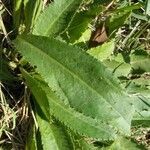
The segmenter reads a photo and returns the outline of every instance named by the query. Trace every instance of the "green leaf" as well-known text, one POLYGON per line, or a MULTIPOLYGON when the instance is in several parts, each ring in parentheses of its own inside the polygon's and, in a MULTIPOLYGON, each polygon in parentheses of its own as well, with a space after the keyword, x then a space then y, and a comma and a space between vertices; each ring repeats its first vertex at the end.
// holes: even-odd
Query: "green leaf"
POLYGON ((42 9, 43 3, 43 1, 41 0, 24 0, 24 12, 25 20, 26 32, 30 32, 30 31, 33 27, 33 26, 37 19, 42 9))
POLYGON ((78 48, 56 40, 45 37, 37 36, 30 36, 26 36, 18 37, 15 42, 15 45, 18 51, 20 51, 25 58, 33 65, 37 66, 37 72, 39 72, 44 80, 48 83, 49 87, 62 99, 66 105, 70 105, 72 107, 76 110, 86 115, 97 119, 114 127, 124 134, 130 134, 130 126, 132 115, 134 110, 130 103, 131 98, 120 88, 119 82, 116 78, 112 76, 111 72, 108 71, 105 66, 89 55, 85 52, 78 48), (119 108, 122 107, 122 109, 119 108))
MULTIPOLYGON (((58 99, 46 84, 32 77, 28 74, 26 72, 22 72, 26 80, 28 85, 30 88, 39 106, 41 106, 41 105, 43 102, 40 97, 44 97, 43 101, 44 100, 46 101, 50 104, 44 107, 48 108, 50 110, 50 114, 51 114, 68 127, 75 132, 76 132, 82 135, 87 136, 98 139, 103 140, 108 140, 108 139, 112 140, 114 139, 116 135, 115 132, 117 132, 113 130, 110 125, 108 125, 102 122, 97 121, 97 120, 86 116, 76 111, 68 106, 64 104, 62 100, 58 99)), ((45 131, 45 126, 47 126, 44 122, 42 127, 44 128, 45 131)))
POLYGON ((95 48, 92 48, 87 51, 87 52, 95 58, 101 61, 105 60, 105 59, 109 58, 114 51, 115 45, 114 41, 109 41, 111 42, 105 43, 102 45, 95 48))
POLYGON ((146 76, 141 77, 143 76, 139 77, 141 78, 134 79, 131 81, 137 85, 142 86, 150 86, 150 76, 146 75, 148 76, 144 75, 146 76))
POLYGON ((39 126, 39 130, 41 138, 41 142, 42 144, 43 150, 51 150, 49 149, 56 150, 68 150, 73 149, 72 142, 71 144, 71 139, 69 139, 69 137, 63 127, 64 126, 62 126, 54 121, 47 121, 42 118, 38 115, 36 115, 38 124, 39 126))
POLYGON ((40 15, 36 22, 33 30, 33 34, 38 35, 49 36, 53 36, 59 33, 67 27, 69 22, 76 11, 82 2, 82 0, 56 0, 50 4, 48 8, 40 15))
MULTIPOLYGON (((137 125, 148 126, 149 128, 150 122, 150 95, 149 93, 149 97, 144 97, 144 96, 137 93, 138 97, 136 98, 135 98, 134 102, 135 110, 136 110, 132 121, 132 125, 137 125)), ((150 94, 150 89, 149 92, 150 94)))
POLYGON ((87 46, 85 42, 89 40, 91 35, 91 29, 88 28, 90 24, 95 18, 97 16, 105 9, 102 5, 107 5, 112 0, 93 0, 91 4, 91 2, 86 6, 86 10, 82 11, 76 13, 73 18, 69 24, 69 26, 66 30, 66 33, 63 33, 63 38, 69 42, 72 43, 77 43, 84 42, 85 44, 82 46, 87 47, 89 46, 87 46))
POLYGON ((128 12, 124 12, 118 15, 113 15, 108 18, 106 22, 106 26, 108 30, 109 35, 113 36, 116 31, 121 27, 122 27, 127 19, 130 15, 132 13, 128 12))
POLYGON ((119 137, 119 138, 115 140, 115 141, 111 146, 104 148, 101 149, 104 150, 141 150, 141 146, 140 146, 136 143, 133 141, 132 141, 129 139, 123 137, 119 137))
POLYGON ((103 63, 106 64, 104 65, 108 67, 110 71, 118 77, 123 77, 121 76, 127 77, 129 74, 131 70, 131 65, 127 63, 121 62, 119 62, 115 60, 111 60, 107 59, 108 60, 104 60, 103 63))
POLYGON ((124 62, 122 55, 118 54, 118 55, 114 57, 110 55, 113 53, 115 46, 115 45, 114 41, 109 41, 111 42, 105 43, 101 46, 99 46, 95 48, 93 48, 87 51, 88 53, 97 59, 103 62, 103 64, 113 73, 111 74, 115 74, 117 77, 128 76, 129 72, 130 74, 131 69, 131 65, 127 63, 124 62))
POLYGON ((130 62, 133 69, 133 72, 137 71, 136 72, 138 73, 143 72, 141 73, 146 72, 150 72, 150 56, 146 51, 142 50, 136 50, 131 54, 130 59, 131 59, 130 62))
POLYGON ((141 6, 141 4, 134 4, 136 5, 126 6, 122 8, 118 9, 117 9, 112 12, 110 16, 106 21, 106 26, 108 29, 109 35, 113 36, 116 31, 121 27, 122 27, 130 15, 132 10, 139 9, 141 6))
POLYGON ((65 38, 68 42, 73 43, 77 41, 82 35, 88 27, 88 26, 91 22, 96 16, 97 15, 102 11, 102 7, 101 7, 98 5, 91 4, 89 8, 86 10, 79 12, 76 13, 68 27, 65 32, 62 36, 65 37, 65 38))
POLYGON ((27 138, 26 145, 25 149, 28 150, 37 150, 36 136, 36 132, 35 125, 32 125, 29 130, 27 138))
POLYGON ((86 150, 97 150, 97 147, 95 147, 90 139, 87 139, 83 137, 78 134, 72 133, 74 132, 69 131, 70 135, 71 136, 73 141, 74 147, 75 150, 81 150, 79 149, 86 150))
POLYGON ((148 0, 146 2, 146 13, 145 11, 146 15, 148 15, 150 18, 150 1, 148 0))
POLYGON ((144 78, 140 77, 141 78, 130 80, 130 81, 125 84, 127 85, 125 85, 128 92, 135 96, 135 98, 133 102, 135 109, 134 118, 133 116, 132 124, 133 126, 138 125, 146 126, 149 127, 150 123, 150 89, 148 89, 148 88, 150 84, 149 85, 149 80, 145 80, 144 78))
POLYGON ((132 5, 128 5, 130 4, 128 3, 127 2, 128 6, 125 6, 120 8, 113 11, 113 13, 117 13, 130 12, 134 10, 140 9, 142 6, 142 4, 140 3, 136 3, 132 5))
POLYGON ((74 46, 80 47, 85 50, 88 50, 88 42, 90 38, 91 34, 91 29, 88 28, 83 34, 82 32, 82 36, 74 43, 74 46))
POLYGON ((150 19, 147 19, 149 18, 144 15, 144 14, 137 12, 139 13, 132 13, 132 16, 136 18, 147 22, 148 23, 150 23, 150 19))
MULTIPOLYGON (((42 107, 43 103, 45 104, 44 100, 45 101, 47 102, 47 105, 43 105, 46 107, 44 107, 45 111, 47 108, 50 112, 49 108, 50 109, 48 101, 45 100, 47 100, 47 96, 46 98, 45 95, 41 89, 39 94, 39 92, 35 92, 35 89, 34 89, 36 85, 37 79, 40 84, 42 84, 45 86, 47 85, 36 75, 33 76, 36 78, 36 80, 34 79, 36 82, 34 82, 35 86, 33 85, 30 86, 33 91, 35 93, 33 93, 35 97, 39 97, 36 99, 32 99, 35 100, 36 100, 36 102, 34 101, 35 108, 35 112, 38 125, 39 129, 39 137, 38 141, 40 145, 43 149, 44 150, 54 149, 67 150, 73 149, 72 141, 70 138, 70 137, 64 127, 58 122, 53 119, 54 118, 50 116, 50 113, 48 113, 42 110, 43 109, 42 107), (41 100, 42 97, 42 102, 41 100)), ((28 84, 30 85, 30 79, 33 80, 29 74, 28 74, 23 70, 22 69, 22 73, 27 80, 28 84)))
MULTIPOLYGON (((91 144, 93 143, 87 143, 87 142, 84 137, 83 137, 78 134, 76 134, 67 128, 66 128, 61 124, 55 120, 54 120, 52 116, 50 121, 48 121, 43 119, 44 117, 39 109, 37 104, 35 104, 36 108, 36 112, 37 114, 36 116, 39 127, 40 132, 41 134, 41 138, 43 145, 43 149, 49 148, 52 147, 52 149, 56 149, 54 147, 59 147, 60 145, 60 149, 62 149, 62 145, 65 145, 65 149, 76 149, 89 150, 93 149, 91 150, 97 149, 91 144), (57 144, 58 142, 59 144, 59 145, 57 144), (57 142, 54 142, 55 141, 57 142), (52 146, 53 145, 53 148, 52 146), (67 146, 69 147, 66 147, 67 146)), ((42 82, 42 84, 46 84, 40 78, 39 82, 42 82)), ((37 77, 39 78, 39 77, 34 75, 34 76, 37 80, 37 77)), ((25 73, 24 71, 23 74, 25 73)), ((28 78, 27 76, 26 79, 28 78)))
POLYGON ((22 18, 21 14, 22 16, 23 8, 22 10, 23 6, 23 1, 21 0, 13 0, 13 16, 12 14, 13 18, 13 24, 16 30, 18 30, 19 27, 22 19, 21 16, 22 18))

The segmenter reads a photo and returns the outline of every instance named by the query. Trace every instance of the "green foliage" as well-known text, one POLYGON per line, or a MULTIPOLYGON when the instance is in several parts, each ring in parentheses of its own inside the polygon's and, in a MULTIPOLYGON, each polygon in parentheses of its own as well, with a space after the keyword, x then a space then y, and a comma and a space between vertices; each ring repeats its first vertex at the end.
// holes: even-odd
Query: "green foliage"
POLYGON ((25 149, 28 150, 37 150, 36 136, 36 130, 35 125, 32 125, 30 128, 27 139, 26 144, 26 145, 25 149))
POLYGON ((131 65, 127 63, 123 62, 121 62, 114 60, 106 59, 108 60, 104 60, 103 63, 109 68, 111 72, 115 74, 117 77, 128 76, 130 74, 131 70, 131 65))
POLYGON ((142 50, 137 50, 133 52, 132 52, 130 57, 131 61, 130 59, 131 63, 131 65, 133 69, 133 72, 137 72, 137 70, 143 72, 141 73, 146 72, 150 72, 150 56, 146 51, 142 50))
MULTIPOLYGON (((55 150, 55 149, 62 150, 68 150, 73 149, 73 144, 72 146, 71 140, 64 129, 63 126, 55 122, 54 120, 50 122, 50 121, 45 120, 39 116, 37 114, 37 123, 38 121, 41 142, 41 144, 44 150, 54 149, 55 150)), ((39 110, 37 110, 38 112, 39 114, 39 110)))
POLYGON ((147 0, 146 5, 146 16, 147 14, 149 18, 150 16, 150 1, 148 0, 147 0))
POLYGON ((107 18, 106 22, 106 26, 108 29, 108 33, 110 36, 114 36, 114 33, 121 27, 122 27, 125 22, 126 22, 130 15, 132 11, 132 10, 137 9, 138 9, 142 6, 139 4, 134 4, 136 5, 126 6, 121 8, 113 11, 113 15, 111 15, 107 18))
MULTIPOLYGON (((134 125, 140 125, 149 127, 150 121, 150 97, 144 97, 143 95, 139 94, 139 96, 136 100, 135 98, 134 104, 136 111, 134 115, 134 117, 132 123, 134 125)), ((150 93, 150 90, 149 91, 150 93)))
POLYGON ((87 52, 95 58, 103 62, 104 65, 107 66, 110 71, 118 77, 127 76, 131 71, 131 65, 127 63, 125 63, 121 54, 119 54, 116 56, 115 57, 112 55, 114 51, 115 47, 115 43, 112 39, 112 41, 105 43, 102 45, 95 48, 89 49, 87 52))
POLYGON ((41 0, 24 0, 24 13, 25 21, 26 31, 27 33, 31 31, 30 30, 33 28, 34 23, 35 23, 42 9, 43 5, 43 1, 41 0))
POLYGON ((81 0, 56 0, 50 4, 48 8, 39 16, 37 21, 36 22, 34 26, 33 33, 33 34, 37 35, 50 36, 55 36, 65 29, 67 26, 72 17, 76 12, 82 2, 81 0))
POLYGON ((101 61, 106 60, 108 58, 110 58, 111 54, 113 54, 115 48, 115 44, 114 41, 109 41, 111 42, 105 43, 102 45, 95 48, 92 48, 87 51, 87 52, 95 58, 101 61))
POLYGON ((37 18, 41 11, 42 10, 43 2, 42 0, 13 0, 13 21, 14 27, 17 32, 20 30, 20 27, 22 28, 24 28, 20 26, 22 25, 25 25, 25 29, 22 29, 21 30, 26 31, 24 32, 29 33, 33 27, 34 23, 36 22, 37 18))
POLYGON ((136 142, 135 144, 135 142, 123 137, 119 137, 112 145, 106 148, 102 148, 102 150, 127 150, 125 149, 132 150, 141 150, 139 149, 144 148, 139 146, 138 146, 136 142))
POLYGON ((62 35, 64 39, 70 43, 74 43, 75 42, 81 37, 84 32, 88 27, 88 26, 97 15, 102 11, 102 7, 100 7, 100 5, 93 3, 95 4, 90 5, 90 6, 87 10, 83 10, 79 12, 77 12, 69 24, 69 25, 65 31, 66 32, 62 34, 64 35, 62 35))
MULTIPOLYGON (((74 131, 86 136, 92 137, 98 139, 105 140, 110 139, 114 139, 116 135, 114 130, 110 128, 112 127, 108 125, 95 119, 88 117, 76 111, 63 103, 61 99, 60 101, 55 95, 45 83, 36 81, 36 79, 35 79, 24 72, 23 74, 27 82, 37 101, 41 100, 40 96, 44 97, 44 94, 46 99, 43 99, 48 102, 48 105, 44 107, 46 108, 44 109, 48 108, 51 114, 57 118, 55 119, 57 119, 63 123, 68 127, 74 131), (37 86, 39 90, 37 92, 37 86)), ((44 102, 40 101, 41 102, 37 104, 40 106, 44 102)), ((50 116, 46 116, 46 114, 45 113, 46 119, 51 120, 47 119, 51 117, 50 116)))
POLYGON ((130 124, 132 116, 133 110, 132 106, 129 103, 129 98, 127 94, 123 92, 119 85, 118 81, 112 77, 111 73, 99 62, 94 59, 81 50, 76 47, 68 45, 62 42, 44 37, 38 36, 22 36, 18 37, 15 43, 17 48, 24 56, 27 60, 37 67, 37 71, 41 74, 43 78, 48 84, 56 94, 62 98, 65 104, 70 104, 72 107, 86 115, 91 117, 96 118, 117 128, 123 133, 128 134, 130 129, 130 124), (124 102, 124 108, 120 109, 120 105, 124 102), (107 93, 103 92, 107 89, 107 93), (104 111, 108 109, 110 111, 104 111))
MULTIPOLYGON (((66 149, 64 150, 71 149, 78 149, 78 148, 87 150, 89 149, 90 150, 91 148, 94 149, 94 146, 88 144, 83 138, 78 135, 78 136, 74 133, 70 131, 69 130, 69 129, 64 127, 63 124, 62 124, 57 121, 52 117, 54 115, 55 117, 55 113, 53 113, 51 109, 54 109, 59 110, 51 105, 53 103, 49 102, 54 98, 51 94, 51 97, 48 98, 48 95, 47 97, 49 104, 49 109, 52 115, 51 117, 47 116, 47 117, 46 119, 46 114, 44 115, 40 108, 40 105, 37 103, 36 105, 35 103, 37 115, 36 113, 37 122, 39 127, 40 136, 36 136, 36 138, 40 139, 38 141, 44 150, 50 149, 61 149, 59 150, 66 149), (47 120, 48 117, 50 119, 47 120)), ((39 76, 37 80, 37 75, 31 76, 24 71, 22 69, 22 72, 26 80, 28 85, 30 86, 33 93, 36 99, 35 100, 39 99, 41 98, 36 96, 41 95, 41 93, 37 94, 38 92, 36 89, 37 87, 44 87, 48 89, 47 93, 44 92, 47 90, 43 91, 43 94, 49 94, 50 89, 47 86, 41 79, 39 81, 39 76)), ((60 116, 64 117, 66 113, 62 113, 65 114, 62 116, 62 114, 60 111, 60 116)), ((86 128, 87 127, 84 123, 82 128, 86 128)), ((79 128, 81 127, 76 124, 78 123, 75 123, 75 127, 76 126, 79 128)), ((51 92, 53 95, 55 94, 51 91, 51 92)), ((42 90, 39 88, 40 92, 42 90)), ((67 118, 69 119, 68 121, 71 119, 67 118)), ((71 120, 73 119, 74 121, 73 117, 71 120)), ((82 121, 81 125, 83 123, 82 121)), ((79 130, 81 130, 80 129, 76 129, 79 130)), ((91 130, 90 130, 91 132, 93 131, 91 130)), ((55 99, 56 101, 56 96, 55 99)))
POLYGON ((23 2, 22 0, 13 0, 13 24, 16 30, 18 30, 19 27, 22 19, 22 15, 21 17, 22 14, 22 10, 23 2))
MULTIPOLYGON (((116 33, 130 18, 132 11, 140 9, 144 5, 138 4, 128 4, 126 0, 124 5, 118 6, 116 2, 110 0, 106 1, 102 0, 56 0, 52 1, 48 4, 44 4, 45 1, 39 0, 27 0, 19 1, 13 0, 13 25, 18 34, 25 33, 22 35, 17 35, 11 46, 8 42, 8 47, 16 50, 16 55, 12 62, 15 62, 17 67, 12 71, 19 77, 18 80, 23 79, 25 88, 30 89, 31 93, 30 102, 30 109, 33 109, 32 116, 36 115, 34 119, 35 123, 31 124, 28 136, 26 142, 26 149, 41 150, 55 149, 58 150, 75 150, 114 149, 125 150, 123 149, 139 150, 138 145, 130 140, 130 130, 132 126, 137 125, 149 126, 150 120, 150 97, 149 93, 150 87, 149 75, 150 69, 149 65, 150 61, 149 53, 141 48, 129 51, 122 51, 122 49, 117 50, 116 37, 121 33, 116 33), (99 46, 89 49, 89 44, 92 38, 93 31, 98 28, 97 32, 98 37, 102 39, 100 24, 104 23, 109 41, 103 44, 98 41, 99 46), (84 50, 78 47, 85 47, 84 50)), ((0 61, 1 65, 0 72, 0 81, 9 83, 16 79, 10 72, 7 62, 2 58, 0 61)), ((147 1, 145 8, 145 15, 143 20, 148 20, 149 16, 149 2, 147 1)), ((143 34, 138 32, 135 37, 139 37, 143 34)), ((133 41, 131 38, 130 45, 131 46, 133 41)), ((8 57, 4 50, 4 55, 8 57)))

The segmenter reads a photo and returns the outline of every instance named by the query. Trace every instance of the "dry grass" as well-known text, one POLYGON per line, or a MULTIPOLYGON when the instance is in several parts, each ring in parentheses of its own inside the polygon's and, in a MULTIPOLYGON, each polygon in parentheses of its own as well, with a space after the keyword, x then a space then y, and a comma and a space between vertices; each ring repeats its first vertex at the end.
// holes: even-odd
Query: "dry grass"
POLYGON ((132 129, 132 136, 135 140, 136 142, 137 140, 137 143, 144 145, 147 150, 150 150, 150 128, 146 127, 148 128, 140 127, 136 127, 132 129))
POLYGON ((19 150, 24 149, 24 146, 25 144, 28 131, 28 128, 32 119, 30 109, 28 104, 30 95, 27 91, 27 90, 25 87, 23 95, 17 100, 11 95, 8 92, 6 88, 1 82, 0 84, 0 145, 6 149, 12 149, 19 150))
MULTIPOLYGON (((23 88, 19 90, 21 91, 16 91, 13 89, 11 89, 13 86, 11 88, 6 85, 2 84, 0 80, 0 148, 7 149, 12 149, 19 150, 24 149, 24 147, 26 140, 28 128, 31 121, 32 120, 31 113, 29 106, 29 99, 30 95, 26 88, 23 88), (18 92, 22 92, 21 96, 16 96, 16 93, 20 93, 18 92), (14 93, 11 91, 15 91, 14 93)), ((11 14, 2 1, 0 1, 0 32, 2 43, 7 40, 7 43, 10 43, 9 34, 6 29, 3 21, 4 17, 8 17, 4 14, 12 15, 11 14)))

